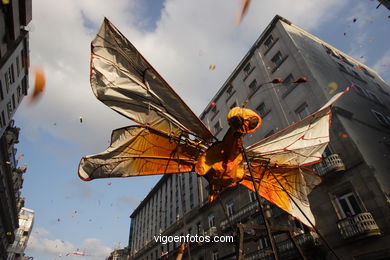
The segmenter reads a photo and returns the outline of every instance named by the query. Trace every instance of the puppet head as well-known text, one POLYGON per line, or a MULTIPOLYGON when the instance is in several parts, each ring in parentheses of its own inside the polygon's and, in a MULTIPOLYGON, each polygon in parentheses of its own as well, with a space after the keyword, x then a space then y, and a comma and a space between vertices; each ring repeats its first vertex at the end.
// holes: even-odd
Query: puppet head
POLYGON ((228 122, 231 128, 233 128, 236 132, 245 133, 243 134, 251 133, 257 130, 260 126, 262 122, 262 120, 260 116, 255 112, 249 109, 245 108, 238 107, 234 107, 229 111, 228 116, 228 122))

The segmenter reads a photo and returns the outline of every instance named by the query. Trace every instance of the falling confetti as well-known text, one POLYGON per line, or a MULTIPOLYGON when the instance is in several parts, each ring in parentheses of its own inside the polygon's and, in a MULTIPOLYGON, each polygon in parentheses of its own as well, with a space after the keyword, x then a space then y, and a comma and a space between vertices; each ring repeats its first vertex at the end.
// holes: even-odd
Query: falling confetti
POLYGON ((360 65, 359 66, 358 64, 357 69, 364 69, 364 67, 360 65))
POLYGON ((213 71, 216 69, 216 65, 215 64, 211 64, 210 66, 209 64, 209 69, 213 71))
POLYGON ((53 123, 54 126, 58 125, 56 124, 58 123, 53 123))
POLYGON ((369 42, 372 42, 376 40, 376 39, 377 38, 373 37, 369 39, 369 42))
POLYGON ((331 90, 330 89, 329 94, 333 94, 337 89, 338 88, 338 84, 335 82, 330 82, 328 85, 329 88, 330 86, 331 90))
POLYGON ((364 56, 360 56, 361 59, 365 57, 364 56))
POLYGON ((10 161, 6 161, 6 164, 10 165, 12 163, 10 161))
POLYGON ((153 73, 152 78, 152 79, 156 79, 157 78, 153 73))
POLYGON ((209 105, 212 107, 214 107, 216 104, 216 102, 213 102, 209 105))
POLYGON ((83 120, 82 116, 79 117, 80 123, 84 122, 83 121, 83 120))
POLYGON ((346 36, 346 32, 344 32, 343 35, 346 36))
POLYGON ((60 222, 60 218, 57 218, 57 222, 60 222))
POLYGON ((346 138, 349 136, 347 134, 343 133, 339 133, 338 136, 342 138, 346 138))
POLYGON ((10 0, 2 0, 2 4, 6 5, 10 3, 10 0))
POLYGON ((241 9, 238 14, 237 19, 237 23, 235 24, 239 25, 241 22, 248 9, 250 4, 250 0, 243 0, 242 8, 241 9))
POLYGON ((357 18, 353 18, 353 19, 354 24, 357 20, 357 18))
POLYGON ((116 219, 119 220, 121 218, 118 216, 116 216, 116 219))
POLYGON ((112 183, 113 182, 109 182, 106 184, 110 186, 112 183))
POLYGON ((35 71, 35 79, 34 90, 30 100, 30 104, 31 103, 37 100, 37 98, 41 95, 45 88, 45 82, 46 84, 45 75, 43 69, 40 67, 34 69, 35 71))
POLYGON ((6 234, 9 236, 13 235, 12 234, 12 232, 7 232, 6 234))
POLYGON ((24 157, 24 154, 21 155, 17 157, 18 160, 24 157))
POLYGON ((344 62, 344 58, 341 57, 339 60, 341 61, 339 62, 344 62))

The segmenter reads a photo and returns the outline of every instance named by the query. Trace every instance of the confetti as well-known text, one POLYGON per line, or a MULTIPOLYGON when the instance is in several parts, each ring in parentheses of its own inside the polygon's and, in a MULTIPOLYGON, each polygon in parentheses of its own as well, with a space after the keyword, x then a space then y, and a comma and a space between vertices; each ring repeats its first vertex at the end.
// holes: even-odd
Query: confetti
POLYGON ((57 222, 60 222, 60 218, 57 218, 57 222))
POLYGON ((216 65, 215 64, 211 64, 210 66, 209 64, 209 69, 213 71, 216 69, 216 65))
POLYGON ((344 62, 344 58, 341 57, 339 60, 341 61, 339 62, 344 62))
POLYGON ((346 32, 344 32, 343 35, 346 36, 346 32))
POLYGON ((12 232, 7 232, 6 234, 9 236, 13 235, 12 234, 12 232))
POLYGON ((357 20, 357 18, 354 18, 353 20, 354 24, 357 20))
POLYGON ((236 25, 237 24, 238 26, 241 22, 248 9, 250 4, 250 0, 243 0, 242 8, 241 9, 238 14, 237 21, 236 25))
POLYGON ((214 107, 216 104, 216 102, 213 102, 209 105, 212 107, 214 107))
POLYGON ((339 133, 338 136, 343 138, 347 138, 349 136, 347 134, 343 133, 339 133))
POLYGON ((328 85, 329 88, 330 86, 331 90, 330 89, 329 94, 333 94, 337 89, 338 88, 338 84, 335 82, 330 82, 328 85))
POLYGON ((31 97, 30 102, 30 103, 35 102, 45 89, 45 82, 46 84, 45 75, 43 69, 40 67, 34 69, 35 71, 35 79, 34 90, 31 97))
POLYGON ((376 39, 377 38, 373 37, 369 39, 369 42, 372 42, 376 40, 376 39))
POLYGON ((109 182, 106 184, 110 186, 112 183, 113 182, 109 182))
POLYGON ((53 123, 54 126, 58 125, 56 124, 58 123, 53 123))
POLYGON ((24 157, 24 154, 21 155, 17 158, 18 160, 24 157))
POLYGON ((358 64, 357 69, 364 69, 364 67, 360 65, 359 66, 358 64))
POLYGON ((6 161, 6 164, 10 165, 12 163, 10 161, 6 161))
POLYGON ((80 123, 84 122, 83 121, 83 120, 82 116, 79 117, 80 123))
POLYGON ((365 57, 364 56, 360 56, 361 59, 365 57))

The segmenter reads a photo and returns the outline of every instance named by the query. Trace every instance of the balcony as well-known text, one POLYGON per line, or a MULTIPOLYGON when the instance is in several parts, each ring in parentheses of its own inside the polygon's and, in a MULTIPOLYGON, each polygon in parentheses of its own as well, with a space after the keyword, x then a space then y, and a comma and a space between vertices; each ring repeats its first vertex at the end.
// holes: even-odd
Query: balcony
POLYGON ((341 235, 343 239, 347 239, 360 238, 374 236, 381 235, 379 228, 376 223, 371 213, 367 212, 362 213, 340 220, 337 224, 341 235))
POLYGON ((211 227, 207 230, 204 232, 204 236, 211 236, 209 237, 217 236, 217 229, 214 225, 213 227, 211 227))
POLYGON ((343 162, 338 154, 333 154, 323 159, 323 161, 314 165, 313 169, 318 175, 323 176, 335 172, 345 171, 347 169, 346 168, 343 162))
POLYGON ((243 219, 251 215, 255 212, 258 207, 257 201, 252 201, 254 202, 251 202, 242 208, 236 213, 235 213, 230 216, 229 217, 230 221, 227 219, 220 222, 220 226, 222 230, 227 229, 230 224, 230 222, 233 224, 237 223, 239 219, 243 219))

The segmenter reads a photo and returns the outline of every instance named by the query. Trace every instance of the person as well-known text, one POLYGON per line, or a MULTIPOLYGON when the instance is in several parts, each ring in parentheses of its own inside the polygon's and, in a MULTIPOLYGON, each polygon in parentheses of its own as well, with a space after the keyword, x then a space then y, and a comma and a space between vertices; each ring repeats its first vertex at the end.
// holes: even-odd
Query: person
POLYGON ((177 260, 182 260, 182 258, 184 254, 185 250, 187 247, 187 243, 185 242, 183 243, 182 243, 178 251, 178 253, 176 259, 177 260))

